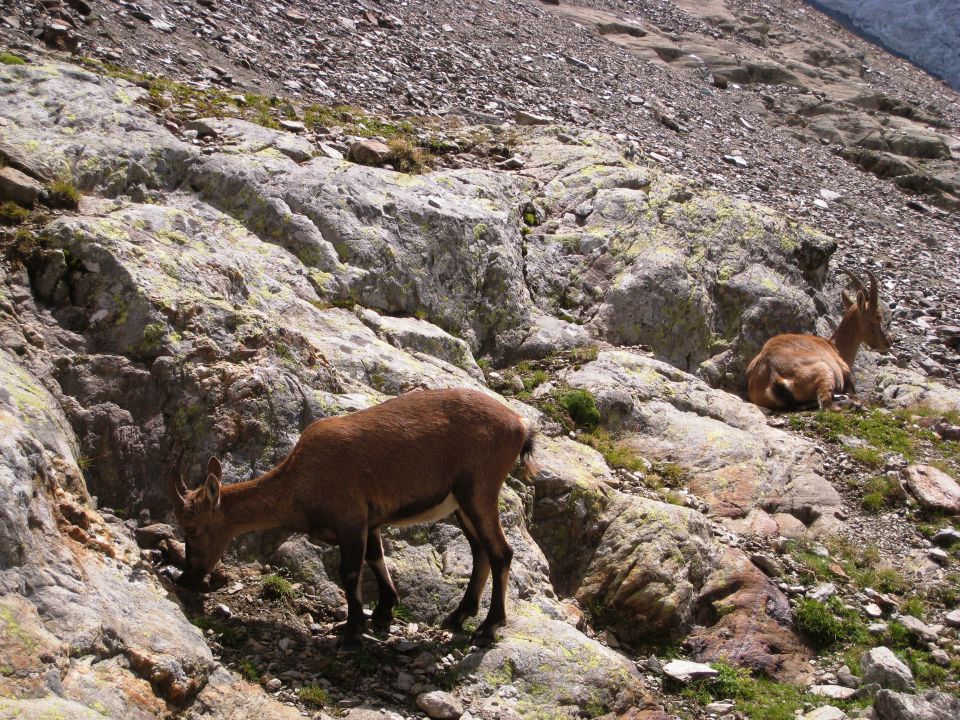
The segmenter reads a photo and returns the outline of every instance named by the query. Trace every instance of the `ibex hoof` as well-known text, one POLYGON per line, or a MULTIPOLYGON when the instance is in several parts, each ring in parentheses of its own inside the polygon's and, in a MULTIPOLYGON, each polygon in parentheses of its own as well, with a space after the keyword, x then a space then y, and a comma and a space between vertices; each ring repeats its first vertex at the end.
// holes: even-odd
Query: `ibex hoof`
POLYGON ((384 631, 389 629, 393 621, 393 616, 392 612, 381 613, 379 614, 375 612, 374 613, 371 618, 372 625, 375 629, 384 631))
POLYGON ((482 626, 471 636, 471 642, 475 645, 482 647, 493 645, 496 641, 495 630, 492 628, 483 628, 482 626))
POLYGON ((462 631, 463 625, 465 619, 463 614, 458 611, 455 611, 448 615, 443 621, 441 625, 442 629, 450 630, 451 632, 458 633, 462 631))

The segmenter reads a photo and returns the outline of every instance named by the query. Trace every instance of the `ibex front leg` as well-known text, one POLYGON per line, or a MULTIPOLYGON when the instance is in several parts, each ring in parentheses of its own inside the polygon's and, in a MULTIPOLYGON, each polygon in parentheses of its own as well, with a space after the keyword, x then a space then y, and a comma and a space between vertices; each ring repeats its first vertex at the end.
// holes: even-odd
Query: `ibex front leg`
POLYGON ((363 609, 360 580, 366 549, 367 533, 366 528, 355 528, 339 532, 341 556, 340 569, 341 580, 347 601, 348 610, 347 619, 337 646, 347 649, 353 649, 359 647, 361 635, 366 621, 363 609))

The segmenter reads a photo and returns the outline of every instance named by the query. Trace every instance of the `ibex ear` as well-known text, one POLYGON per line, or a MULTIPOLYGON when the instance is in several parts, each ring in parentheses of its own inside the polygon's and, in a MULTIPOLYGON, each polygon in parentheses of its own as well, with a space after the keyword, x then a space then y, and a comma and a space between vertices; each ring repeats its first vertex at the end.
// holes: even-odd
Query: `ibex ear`
POLYGON ((205 492, 207 499, 212 507, 216 507, 219 503, 222 477, 222 468, 220 463, 215 457, 211 457, 208 463, 208 473, 205 485, 205 492))
POLYGON ((848 294, 845 290, 841 290, 841 297, 843 305, 845 310, 849 309, 854 303, 854 301, 848 294))
POLYGON ((858 308, 862 311, 866 311, 868 302, 867 294, 861 290, 857 292, 857 302, 858 308))
POLYGON ((206 498, 209 503, 211 508, 217 507, 220 497, 221 484, 219 478, 212 474, 208 474, 205 485, 205 492, 206 498))

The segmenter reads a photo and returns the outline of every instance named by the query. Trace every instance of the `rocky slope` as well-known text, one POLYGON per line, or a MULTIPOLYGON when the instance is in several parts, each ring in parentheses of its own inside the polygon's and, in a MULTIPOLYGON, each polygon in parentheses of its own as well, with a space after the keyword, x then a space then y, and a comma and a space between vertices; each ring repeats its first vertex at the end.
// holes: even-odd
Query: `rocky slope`
MULTIPOLYGON (((0 414, 5 428, 0 465, 0 715, 24 717, 294 717, 304 714, 506 717, 770 715, 834 701, 855 714, 876 695, 876 718, 953 711, 949 694, 911 694, 958 687, 954 516, 960 511, 953 317, 957 278, 942 270, 956 256, 955 217, 857 172, 844 156, 758 106, 746 114, 744 93, 774 93, 774 104, 805 96, 795 84, 724 77, 725 55, 697 44, 713 80, 674 52, 648 54, 665 41, 681 48, 718 32, 781 53, 788 40, 750 41, 743 26, 724 30, 720 15, 744 24, 745 7, 665 5, 644 9, 644 35, 629 18, 603 30, 616 4, 575 7, 521 3, 480 11, 475 50, 493 45, 504 11, 530 22, 516 43, 573 48, 573 36, 603 52, 558 55, 561 81, 544 83, 541 103, 504 81, 511 67, 462 57, 466 47, 427 3, 382 10, 326 3, 314 17, 284 4, 255 9, 244 21, 285 33, 287 62, 256 61, 216 33, 239 9, 227 3, 73 4, 20 8, 5 18, 11 50, 0 69, 1 191, 26 208, 5 205, 0 301, 0 414), (333 627, 342 614, 336 550, 278 534, 243 538, 209 594, 179 591, 166 481, 172 470, 197 479, 210 454, 220 455, 229 479, 248 478, 281 460, 306 424, 424 386, 485 388, 540 424, 539 473, 504 490, 501 513, 516 555, 510 581, 510 621, 493 649, 435 629, 469 576, 469 549, 453 522, 389 532, 386 545, 403 604, 397 623, 355 655, 335 654, 333 627), (737 397, 745 364, 771 333, 827 331, 839 308, 836 257, 868 250, 862 266, 882 270, 902 351, 896 358, 863 354, 857 373, 862 395, 885 409, 771 419, 737 397), (388 94, 346 81, 353 56, 342 43, 326 85, 272 85, 290 100, 269 99, 251 90, 288 67, 306 37, 314 54, 328 32, 388 57, 395 43, 424 59, 444 47, 461 60, 446 76, 468 86, 468 67, 508 99, 449 118, 376 115, 307 103, 330 92, 375 111, 388 94), (582 54, 619 82, 651 83, 639 103, 612 93, 589 114, 577 105, 582 54), (759 187, 778 159, 801 147, 818 172, 759 187), (175 58, 217 57, 232 70, 198 81, 191 69, 161 62, 156 47, 175 58), (677 654, 718 665, 721 682, 693 681, 666 662, 677 654), (43 43, 81 48, 127 66, 125 70, 44 50, 43 43), (755 155, 712 139, 722 129, 707 117, 726 117, 755 155), (616 65, 640 64, 675 90, 654 92, 650 78, 616 76, 616 65), (910 665, 874 672, 873 645, 891 648, 910 665), (423 164, 417 143, 439 155, 429 173, 396 172, 401 163, 423 164), (933 247, 909 235, 921 225, 890 203, 915 203, 933 247), (828 173, 849 200, 819 192, 828 173), (195 39, 173 30, 202 17, 195 39), (930 278, 927 295, 911 286, 910 278, 930 278), (394 142, 380 158, 376 138, 394 142), (165 67, 163 79, 136 72, 165 67), (881 206, 904 226, 887 225, 881 206)), ((949 90, 936 132, 900 124, 891 133, 943 138, 948 156, 916 160, 932 177, 954 162, 949 90)), ((850 118, 839 71, 815 78, 850 118)), ((811 78, 783 55, 778 62, 799 77, 811 78)), ((929 198, 949 208, 951 189, 929 198)))

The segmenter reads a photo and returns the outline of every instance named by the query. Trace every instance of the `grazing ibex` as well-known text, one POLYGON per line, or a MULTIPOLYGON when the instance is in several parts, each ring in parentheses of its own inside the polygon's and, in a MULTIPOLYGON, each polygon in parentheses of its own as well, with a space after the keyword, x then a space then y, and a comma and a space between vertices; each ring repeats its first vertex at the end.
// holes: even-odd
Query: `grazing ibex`
POLYGON ((884 318, 878 303, 878 286, 876 277, 867 270, 870 281, 869 293, 851 271, 842 269, 853 281, 856 291, 856 300, 851 299, 845 291, 840 292, 846 311, 830 339, 810 335, 790 334, 779 335, 769 339, 747 368, 748 394, 750 400, 757 405, 773 409, 794 409, 815 404, 821 409, 832 407, 834 393, 851 394, 855 392, 850 371, 862 342, 880 352, 886 352, 891 345, 884 328, 884 318))
POLYGON ((360 412, 318 420, 307 427, 289 455, 277 466, 256 479, 224 485, 219 460, 211 457, 205 484, 189 492, 178 475, 170 481, 176 516, 186 538, 186 582, 196 581, 213 569, 233 538, 244 532, 280 528, 306 533, 320 540, 341 546, 340 574, 349 609, 340 645, 356 646, 365 623, 359 583, 364 559, 375 574, 380 594, 372 618, 377 627, 389 627, 398 596, 384 561, 380 528, 435 521, 455 512, 472 552, 473 568, 463 599, 443 624, 458 632, 467 618, 478 612, 481 595, 492 567, 493 589, 489 613, 474 635, 477 642, 493 642, 495 630, 505 622, 505 598, 512 552, 499 520, 498 497, 504 481, 520 456, 525 472, 533 446, 533 431, 528 422, 498 401, 476 390, 416 390, 360 412))

